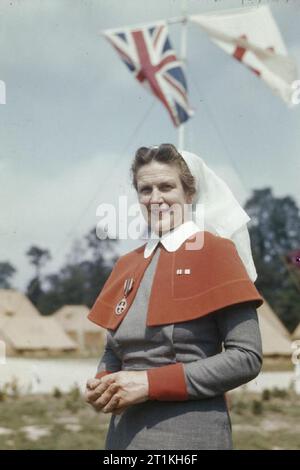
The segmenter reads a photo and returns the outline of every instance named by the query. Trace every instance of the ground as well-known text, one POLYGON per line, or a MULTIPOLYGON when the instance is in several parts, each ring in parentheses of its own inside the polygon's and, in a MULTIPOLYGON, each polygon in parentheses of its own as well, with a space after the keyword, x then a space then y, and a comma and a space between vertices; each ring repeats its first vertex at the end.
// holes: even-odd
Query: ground
MULTIPOLYGON (((110 416, 102 413, 97 414, 90 406, 85 403, 78 389, 74 388, 70 393, 63 394, 57 389, 50 395, 38 395, 18 396, 18 389, 0 392, 0 449, 103 449, 105 437, 110 416)), ((300 449, 300 396, 291 391, 282 391, 275 389, 265 391, 261 394, 255 394, 244 391, 230 394, 231 415, 233 428, 234 445, 236 449, 300 449)))

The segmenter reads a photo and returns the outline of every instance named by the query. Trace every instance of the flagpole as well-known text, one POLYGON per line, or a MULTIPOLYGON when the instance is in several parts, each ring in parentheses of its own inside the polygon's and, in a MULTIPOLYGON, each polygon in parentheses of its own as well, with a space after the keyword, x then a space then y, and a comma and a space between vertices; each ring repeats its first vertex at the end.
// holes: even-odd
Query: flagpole
MULTIPOLYGON (((187 0, 182 0, 181 7, 181 13, 182 17, 181 26, 181 36, 180 53, 181 57, 180 58, 182 62, 183 68, 186 68, 187 46, 187 0)), ((182 150, 183 148, 184 150, 184 124, 181 124, 178 129, 178 148, 182 150)))

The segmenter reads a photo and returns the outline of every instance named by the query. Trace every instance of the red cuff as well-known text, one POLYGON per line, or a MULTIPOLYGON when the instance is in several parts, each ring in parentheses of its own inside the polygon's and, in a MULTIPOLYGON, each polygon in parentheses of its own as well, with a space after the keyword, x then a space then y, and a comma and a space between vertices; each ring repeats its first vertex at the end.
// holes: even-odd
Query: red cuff
POLYGON ((183 401, 188 399, 187 387, 186 386, 184 371, 182 362, 169 365, 150 369, 147 370, 149 386, 149 399, 165 401, 183 401))
POLYGON ((97 373, 95 376, 95 378, 99 379, 104 376, 113 373, 110 371, 104 371, 97 373))

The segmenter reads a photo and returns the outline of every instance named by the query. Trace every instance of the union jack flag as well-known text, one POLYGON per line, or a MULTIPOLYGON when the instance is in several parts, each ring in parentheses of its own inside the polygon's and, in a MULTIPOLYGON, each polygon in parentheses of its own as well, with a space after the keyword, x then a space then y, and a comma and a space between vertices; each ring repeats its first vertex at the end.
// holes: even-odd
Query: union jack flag
POLYGON ((193 113, 189 106, 187 96, 187 84, 181 63, 176 57, 168 36, 168 30, 166 22, 162 21, 151 25, 147 25, 137 28, 136 27, 108 30, 104 31, 104 35, 116 50, 123 61, 139 82, 143 85, 161 101, 168 111, 173 122, 176 127, 190 118, 193 113))

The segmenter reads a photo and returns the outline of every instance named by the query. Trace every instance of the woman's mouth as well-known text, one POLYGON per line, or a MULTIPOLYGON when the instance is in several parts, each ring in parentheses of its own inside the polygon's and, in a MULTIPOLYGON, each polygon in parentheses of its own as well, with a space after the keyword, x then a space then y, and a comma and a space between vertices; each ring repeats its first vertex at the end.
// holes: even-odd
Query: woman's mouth
POLYGON ((151 207, 150 211, 153 215, 157 215, 169 212, 170 210, 170 206, 166 205, 162 206, 156 207, 151 207))

